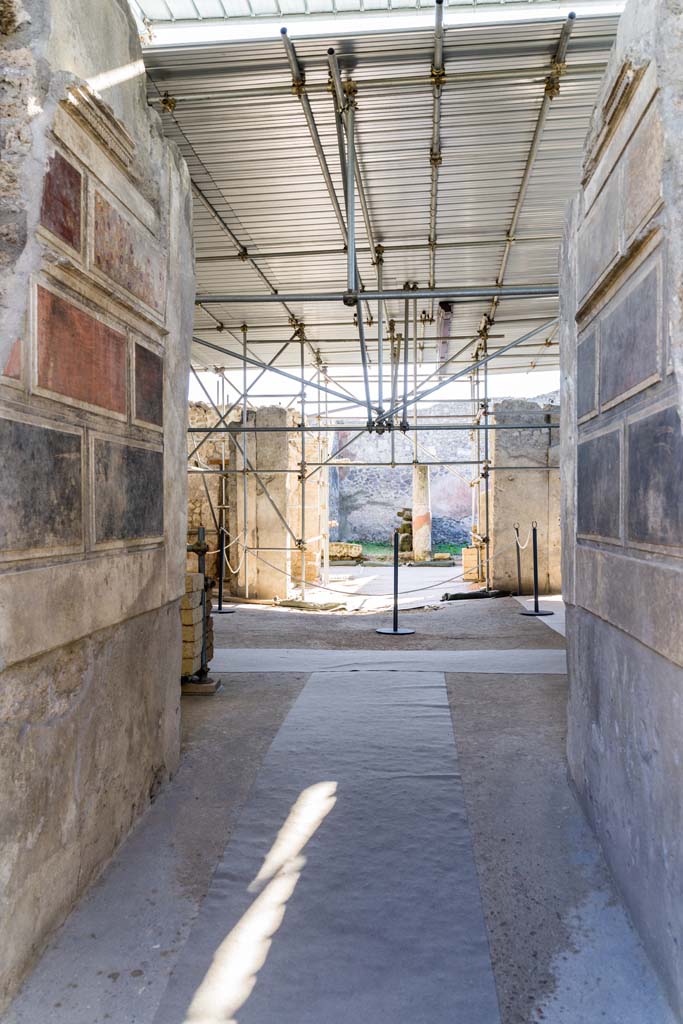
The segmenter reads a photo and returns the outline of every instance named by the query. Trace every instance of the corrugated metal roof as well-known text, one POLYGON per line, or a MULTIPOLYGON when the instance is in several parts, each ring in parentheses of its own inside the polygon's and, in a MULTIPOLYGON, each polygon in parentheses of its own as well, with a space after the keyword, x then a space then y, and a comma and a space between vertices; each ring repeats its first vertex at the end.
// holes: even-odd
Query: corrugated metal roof
MULTIPOLYGON (((161 111, 165 130, 180 146, 197 185, 278 292, 345 291, 346 261, 342 238, 298 98, 291 91, 291 74, 281 41, 153 48, 145 52, 151 102, 161 111), (177 101, 173 112, 163 111, 158 100, 166 92, 177 101)), ((562 21, 555 19, 447 30, 444 48, 446 73, 440 130, 443 161, 439 171, 436 273, 436 287, 494 285, 562 21)), ((433 32, 422 31, 294 40, 337 196, 344 206, 332 97, 328 89, 327 49, 335 47, 343 75, 357 81, 357 144, 375 241, 384 245, 384 286, 393 290, 410 281, 427 288, 429 273, 429 218, 433 32)), ((517 229, 505 279, 511 285, 556 285, 558 252, 565 203, 577 187, 583 141, 618 19, 612 16, 576 19, 559 96, 552 101, 517 229)), ((195 202, 195 239, 199 293, 248 295, 267 291, 251 263, 241 261, 228 233, 202 203, 195 202)), ((197 311, 197 335, 235 349, 235 339, 217 331, 215 317, 237 338, 245 321, 260 358, 268 359, 291 334, 288 311, 278 304, 224 304, 197 311)), ((307 336, 327 364, 360 364, 352 311, 340 303, 314 304, 290 304, 291 313, 305 322, 307 336)), ((493 331, 501 345, 557 314, 557 301, 551 298, 502 299, 493 331)), ((454 312, 452 334, 472 337, 490 301, 459 302, 454 312)), ((362 216, 357 209, 358 268, 367 288, 377 285, 362 216)), ((548 349, 538 337, 505 365, 557 360, 557 346, 548 349)), ((231 360, 197 350, 198 362, 231 365, 231 360)), ((435 352, 435 325, 426 326, 427 356, 435 352)), ((296 365, 300 356, 293 345, 290 359, 282 358, 280 365, 296 365)), ((401 330, 402 302, 389 309, 401 330)), ((366 329, 373 360, 376 324, 366 329)))

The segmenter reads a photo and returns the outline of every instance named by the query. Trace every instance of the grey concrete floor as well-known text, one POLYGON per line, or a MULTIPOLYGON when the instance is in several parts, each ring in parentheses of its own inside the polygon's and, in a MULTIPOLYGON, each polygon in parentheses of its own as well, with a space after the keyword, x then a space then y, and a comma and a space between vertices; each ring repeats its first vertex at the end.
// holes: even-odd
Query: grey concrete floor
MULTIPOLYGON (((447 674, 446 682, 470 833, 479 882, 502 1024, 672 1024, 673 1020, 565 777, 565 676, 478 672, 447 674)), ((266 754, 309 675, 257 671, 223 675, 224 690, 213 698, 183 698, 183 758, 178 772, 51 943, 2 1024, 152 1024, 174 967, 181 964, 188 937, 201 909, 211 878, 247 802, 266 754)), ((373 628, 388 621, 388 615, 332 615, 248 608, 216 621, 216 648, 252 648, 255 665, 261 648, 312 648, 318 650, 504 651, 559 651, 563 638, 543 621, 522 617, 515 599, 449 603, 434 610, 404 612, 401 620, 417 632, 403 639, 377 636, 373 628)))

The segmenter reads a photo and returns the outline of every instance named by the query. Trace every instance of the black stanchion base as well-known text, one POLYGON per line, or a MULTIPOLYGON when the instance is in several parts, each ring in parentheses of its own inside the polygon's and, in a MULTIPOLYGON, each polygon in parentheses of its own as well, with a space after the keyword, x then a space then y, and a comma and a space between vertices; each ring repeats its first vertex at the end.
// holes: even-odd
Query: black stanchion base
POLYGON ((225 607, 221 608, 216 608, 212 609, 211 613, 212 615, 231 614, 237 611, 237 607, 225 607))
POLYGON ((522 610, 519 614, 526 616, 538 617, 539 616, 550 616, 554 614, 554 612, 549 610, 541 610, 537 611, 533 610, 522 610))
POLYGON ((392 628, 387 627, 385 628, 378 628, 374 631, 378 634, 387 635, 405 635, 414 634, 415 630, 407 628, 399 628, 395 630, 392 628))

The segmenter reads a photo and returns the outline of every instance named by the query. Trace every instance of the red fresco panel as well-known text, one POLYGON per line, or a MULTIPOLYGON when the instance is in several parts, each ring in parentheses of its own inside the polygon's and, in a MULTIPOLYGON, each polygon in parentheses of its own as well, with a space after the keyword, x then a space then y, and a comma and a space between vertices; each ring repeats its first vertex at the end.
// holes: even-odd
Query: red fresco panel
POLYGON ((95 196, 94 251, 95 266, 153 309, 163 312, 166 281, 165 259, 153 237, 143 228, 136 225, 116 210, 99 192, 95 196))
POLYGON ((38 292, 38 383, 40 387, 65 396, 126 415, 126 342, 125 335, 111 328, 66 300, 39 286, 38 292))
POLYGON ((137 419, 161 426, 163 422, 163 359, 144 346, 135 345, 135 414, 137 419))
POLYGON ((2 372, 3 376, 16 380, 20 380, 21 376, 21 356, 22 346, 21 339, 16 339, 12 348, 6 364, 2 372))
POLYGON ((57 151, 50 161, 44 184, 41 211, 41 224, 76 250, 81 251, 81 173, 57 151))

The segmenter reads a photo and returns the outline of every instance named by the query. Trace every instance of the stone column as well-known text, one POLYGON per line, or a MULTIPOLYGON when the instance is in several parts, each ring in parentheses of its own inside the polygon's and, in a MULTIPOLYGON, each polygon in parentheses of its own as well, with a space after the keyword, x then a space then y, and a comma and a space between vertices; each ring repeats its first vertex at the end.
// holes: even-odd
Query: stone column
POLYGON ((428 561, 432 555, 432 522, 430 488, 430 467, 423 465, 414 465, 412 480, 412 519, 413 541, 413 555, 415 561, 428 561))
POLYGON ((630 0, 623 14, 593 118, 585 153, 581 189, 568 212, 561 261, 561 301, 563 534, 570 694, 567 751, 571 776, 645 946, 678 1013, 683 1014, 683 834, 681 828, 681 735, 683 723, 683 437, 681 425, 683 383, 683 24, 679 4, 673 0, 630 0))

